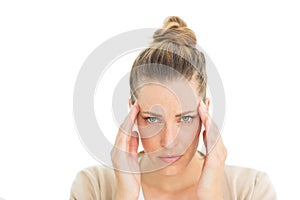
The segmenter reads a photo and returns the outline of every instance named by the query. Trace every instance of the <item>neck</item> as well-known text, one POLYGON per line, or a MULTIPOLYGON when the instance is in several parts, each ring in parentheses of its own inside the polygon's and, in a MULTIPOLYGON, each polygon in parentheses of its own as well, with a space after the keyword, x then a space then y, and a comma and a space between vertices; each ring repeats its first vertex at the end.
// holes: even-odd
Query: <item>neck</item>
POLYGON ((199 152, 196 152, 192 159, 186 167, 180 172, 176 174, 172 175, 166 175, 158 171, 147 173, 142 174, 142 185, 147 187, 150 188, 157 189, 164 192, 173 192, 177 191, 179 192, 185 190, 194 186, 198 183, 200 178, 203 164, 204 160, 203 157, 200 156, 199 152))

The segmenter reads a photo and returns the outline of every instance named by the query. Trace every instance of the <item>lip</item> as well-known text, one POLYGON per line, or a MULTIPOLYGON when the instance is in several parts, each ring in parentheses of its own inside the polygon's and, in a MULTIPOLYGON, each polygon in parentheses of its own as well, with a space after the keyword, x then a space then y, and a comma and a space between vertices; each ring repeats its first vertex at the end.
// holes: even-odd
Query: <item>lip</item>
POLYGON ((182 156, 183 155, 173 155, 171 156, 159 156, 158 158, 161 160, 166 163, 173 163, 179 160, 182 156))

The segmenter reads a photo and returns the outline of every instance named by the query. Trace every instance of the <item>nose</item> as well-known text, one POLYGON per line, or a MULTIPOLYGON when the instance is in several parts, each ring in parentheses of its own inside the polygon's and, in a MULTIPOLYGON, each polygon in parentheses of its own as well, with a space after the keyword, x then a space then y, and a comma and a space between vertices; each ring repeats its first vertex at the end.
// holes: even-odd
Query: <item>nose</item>
POLYGON ((176 124, 168 124, 166 123, 162 131, 161 137, 160 139, 160 143, 161 147, 167 148, 169 149, 175 147, 177 143, 177 139, 176 139, 178 134, 179 128, 176 124))

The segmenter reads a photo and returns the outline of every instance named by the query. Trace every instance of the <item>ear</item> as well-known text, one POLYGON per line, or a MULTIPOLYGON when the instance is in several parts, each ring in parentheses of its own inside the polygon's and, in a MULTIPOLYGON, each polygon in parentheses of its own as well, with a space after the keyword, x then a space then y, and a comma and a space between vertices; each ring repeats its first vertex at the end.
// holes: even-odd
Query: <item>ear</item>
POLYGON ((206 98, 205 103, 206 106, 208 111, 209 111, 210 102, 211 102, 210 98, 206 98))
POLYGON ((130 109, 132 106, 133 106, 131 98, 128 99, 128 105, 130 109))

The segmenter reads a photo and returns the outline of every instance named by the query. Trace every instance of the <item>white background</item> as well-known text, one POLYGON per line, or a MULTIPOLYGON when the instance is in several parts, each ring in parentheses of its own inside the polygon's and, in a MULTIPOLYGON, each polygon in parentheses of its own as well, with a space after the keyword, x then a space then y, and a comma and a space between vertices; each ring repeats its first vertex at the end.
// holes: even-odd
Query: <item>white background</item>
POLYGON ((196 32, 199 44, 209 55, 217 67, 224 84, 226 97, 226 119, 223 131, 223 137, 229 154, 227 164, 250 167, 268 172, 280 199, 299 199, 298 189, 300 176, 299 151, 299 90, 300 81, 299 74, 300 63, 299 59, 300 33, 299 24, 300 14, 297 0, 273 1, 254 0, 250 1, 173 1, 61 1, 12 1, 0 2, 0 166, 0 196, 6 200, 19 199, 68 199, 71 184, 77 172, 83 168, 97 163, 88 153, 82 145, 76 131, 72 111, 72 98, 75 80, 83 62, 96 47, 109 38, 123 32, 139 28, 160 27, 166 16, 177 15, 184 19, 192 30, 196 32))

